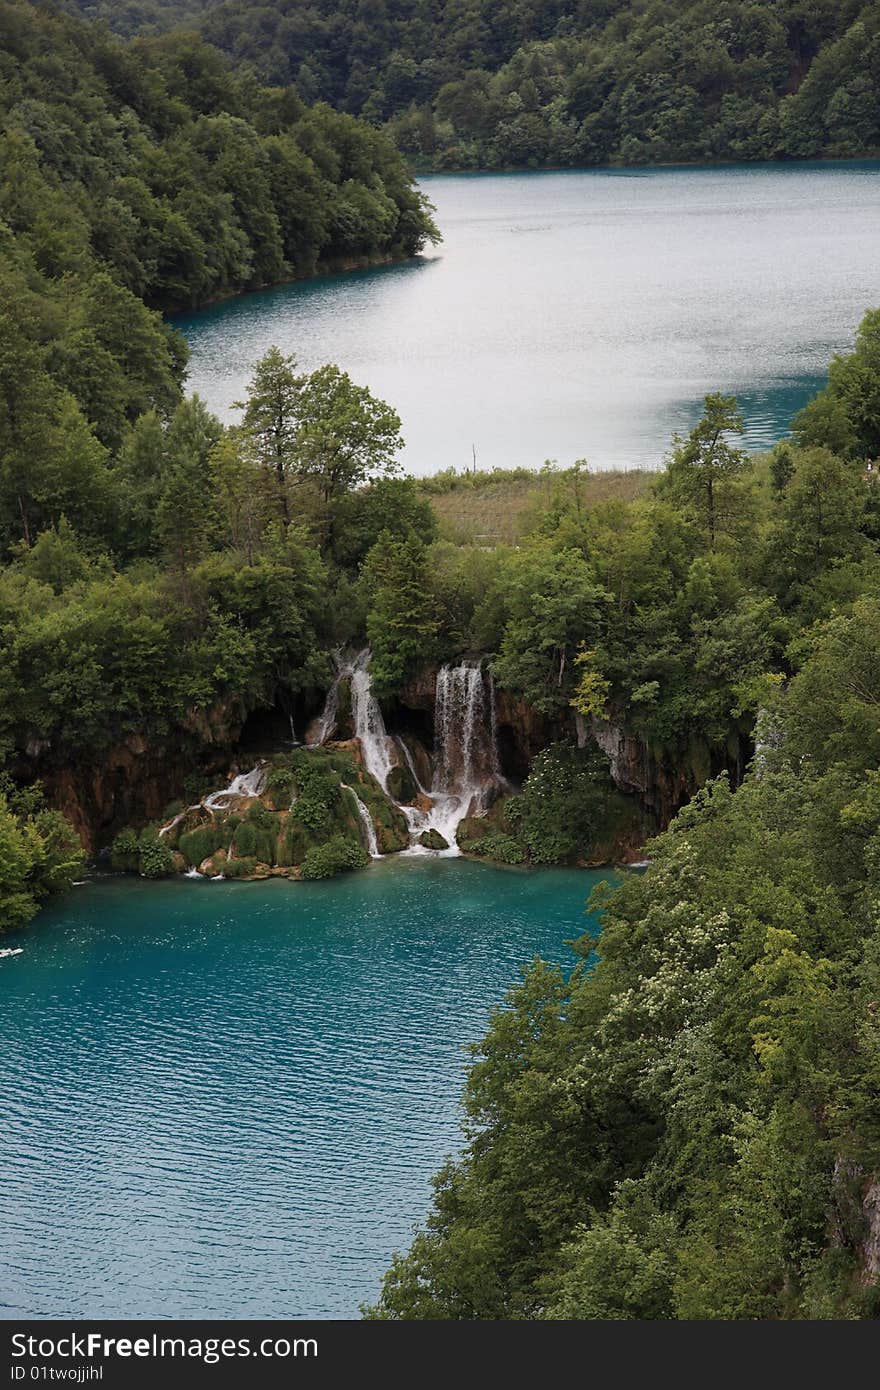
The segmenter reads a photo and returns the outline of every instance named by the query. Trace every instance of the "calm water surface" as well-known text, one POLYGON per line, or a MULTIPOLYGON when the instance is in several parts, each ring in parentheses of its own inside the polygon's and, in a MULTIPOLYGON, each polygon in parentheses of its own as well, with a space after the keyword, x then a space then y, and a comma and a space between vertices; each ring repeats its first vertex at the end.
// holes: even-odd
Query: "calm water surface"
POLYGON ((849 348, 864 310, 880 303, 880 161, 830 164, 431 177, 422 182, 436 206, 445 241, 435 252, 402 266, 338 277, 254 295, 177 320, 192 346, 190 383, 224 419, 236 418, 231 404, 244 396, 254 362, 274 342, 309 369, 333 359, 395 406, 403 418, 407 470, 419 473, 470 465, 474 447, 479 467, 527 465, 586 458, 594 467, 658 465, 674 432, 690 428, 706 391, 737 392, 747 418, 749 447, 763 447, 784 435, 792 414, 823 384, 831 353, 849 348))
POLYGON ((429 1179, 446 1155, 460 1148, 459 1108, 466 1044, 480 1037, 490 1008, 536 954, 567 965, 574 959, 563 943, 589 926, 583 904, 599 874, 573 871, 503 871, 467 862, 410 858, 324 884, 100 881, 78 888, 28 930, 2 940, 23 954, 0 959, 0 1050, 4 1068, 0 1122, 0 1316, 12 1317, 354 1317, 361 1301, 374 1299, 382 1272, 430 1205, 429 1179))

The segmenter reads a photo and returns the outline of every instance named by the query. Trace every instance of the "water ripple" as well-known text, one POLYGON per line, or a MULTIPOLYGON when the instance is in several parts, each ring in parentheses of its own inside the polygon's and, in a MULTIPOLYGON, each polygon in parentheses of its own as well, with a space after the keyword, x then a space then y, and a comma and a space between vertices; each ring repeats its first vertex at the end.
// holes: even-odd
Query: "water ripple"
POLYGON ((481 1035, 489 1009, 535 954, 567 962, 563 941, 585 928, 584 902, 599 874, 497 871, 467 862, 413 859, 386 864, 329 884, 214 885, 194 881, 154 884, 110 879, 85 885, 10 943, 28 946, 23 955, 3 962, 0 1040, 6 1075, 0 1114, 0 1317, 347 1317, 375 1295, 383 1269, 428 1208, 431 1173, 459 1145, 460 1093, 468 1043, 481 1035))

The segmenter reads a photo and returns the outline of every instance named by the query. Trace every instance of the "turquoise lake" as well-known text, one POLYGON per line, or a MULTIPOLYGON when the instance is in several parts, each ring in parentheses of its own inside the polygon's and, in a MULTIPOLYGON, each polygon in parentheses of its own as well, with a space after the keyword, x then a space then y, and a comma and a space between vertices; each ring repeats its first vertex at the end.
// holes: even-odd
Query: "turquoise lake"
POLYGON ((393 1250, 404 1247, 429 1207, 431 1174, 461 1145, 459 1104, 468 1044, 482 1036, 490 1009, 536 955, 569 966, 575 959, 564 943, 592 926, 584 903, 601 872, 500 870, 465 861, 406 857, 331 882, 244 884, 173 880, 154 884, 110 877, 81 885, 24 931, 2 938, 3 949, 20 948, 22 954, 0 957, 0 1051, 4 1065, 0 1161, 0 1317, 357 1317, 359 1304, 374 1299, 393 1250))
POLYGON ((831 354, 849 349, 864 310, 880 305, 880 161, 448 176, 423 179, 446 240, 439 248, 407 264, 305 283, 245 297, 176 320, 192 346, 189 384, 225 419, 237 418, 231 404, 244 397, 255 360, 273 343, 296 355, 305 370, 334 360, 393 405, 403 417, 405 469, 416 474, 471 466, 473 449, 479 468, 587 460, 594 467, 658 467, 674 433, 691 428, 707 391, 736 392, 746 418, 748 447, 763 448, 785 435, 792 415, 824 384, 831 354))

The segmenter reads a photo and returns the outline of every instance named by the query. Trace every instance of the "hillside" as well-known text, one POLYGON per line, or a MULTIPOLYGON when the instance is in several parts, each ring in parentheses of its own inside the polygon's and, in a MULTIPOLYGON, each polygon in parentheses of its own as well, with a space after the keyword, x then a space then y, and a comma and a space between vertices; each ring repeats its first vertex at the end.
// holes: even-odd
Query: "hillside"
POLYGON ((118 286, 157 308, 199 304, 240 290, 308 275, 328 266, 368 263, 413 254, 434 231, 423 201, 389 140, 367 125, 322 107, 309 109, 293 92, 266 88, 232 70, 227 58, 192 34, 123 43, 103 29, 18 0, 0 6, 0 218, 16 238, 16 253, 33 268, 27 273, 55 282, 68 275, 80 280, 100 266, 118 286))
POLYGON ((292 83, 305 100, 321 100, 390 128, 400 147, 422 167, 434 169, 858 156, 880 152, 880 6, 876 0, 753 3, 749 0, 654 0, 560 0, 494 5, 485 0, 387 0, 279 0, 272 4, 243 5, 240 0, 131 0, 124 4, 67 2, 126 31, 191 23, 225 51, 272 83, 292 83))

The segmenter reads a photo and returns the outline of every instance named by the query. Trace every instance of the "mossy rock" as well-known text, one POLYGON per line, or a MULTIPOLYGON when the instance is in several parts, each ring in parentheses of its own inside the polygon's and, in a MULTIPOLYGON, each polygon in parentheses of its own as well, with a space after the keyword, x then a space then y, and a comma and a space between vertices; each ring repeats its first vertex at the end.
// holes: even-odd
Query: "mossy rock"
POLYGON ((490 834, 495 829, 487 817, 466 817, 459 822, 456 839, 460 846, 464 843, 473 844, 478 842, 490 834))
POLYGON ((266 788, 262 795, 261 800, 264 807, 273 812, 282 812, 290 808, 295 792, 294 774, 290 768, 284 767, 275 767, 269 774, 266 788))
POLYGON ((215 877, 226 872, 227 851, 224 849, 220 849, 213 854, 202 861, 198 866, 198 871, 202 874, 208 877, 215 877))
POLYGON ((529 857, 527 848, 514 837, 500 831, 494 831, 476 840, 468 840, 458 836, 458 844, 463 853, 474 855, 487 860, 508 865, 521 865, 528 862, 529 857))
POLYGON ((433 776, 432 758, 424 745, 413 733, 406 733, 400 736, 401 740, 406 746, 415 769, 416 776, 420 780, 423 787, 430 787, 433 776))
POLYGON ((434 851, 441 851, 450 849, 449 844, 445 837, 438 831, 432 828, 421 833, 418 838, 418 843, 422 846, 434 851))
POLYGON ((354 732, 351 693, 351 680, 346 677, 339 682, 335 738, 343 742, 354 737, 354 732))
POLYGON ((258 861, 253 857, 236 857, 226 861, 223 871, 227 878, 251 878, 256 874, 258 867, 258 861))
POLYGON ((409 831, 405 818, 401 817, 400 821, 389 824, 378 823, 374 815, 373 819, 377 837, 378 848, 382 854, 394 853, 407 848, 409 844, 409 831))
POLYGON ((418 794, 418 788, 412 775, 408 768, 402 765, 398 765, 391 768, 387 778, 387 788, 389 793, 397 802, 406 803, 414 802, 418 794))

